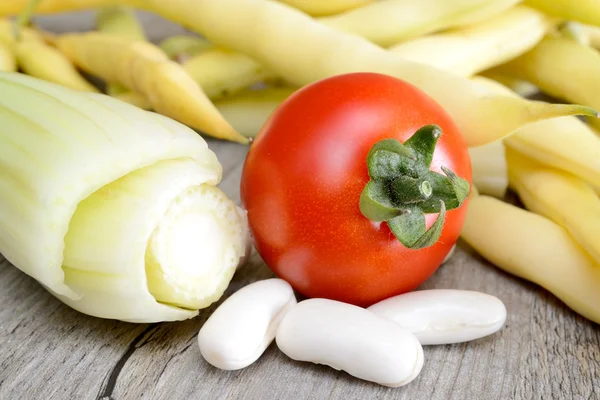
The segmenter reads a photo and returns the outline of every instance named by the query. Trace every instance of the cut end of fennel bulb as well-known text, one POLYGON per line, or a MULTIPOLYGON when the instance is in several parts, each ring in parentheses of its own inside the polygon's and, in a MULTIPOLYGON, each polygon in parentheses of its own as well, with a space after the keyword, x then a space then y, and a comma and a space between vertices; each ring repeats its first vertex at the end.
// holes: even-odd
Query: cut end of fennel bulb
POLYGON ((187 319, 197 314, 197 310, 208 306, 220 298, 230 281, 238 264, 247 251, 248 237, 247 221, 243 213, 224 193, 207 181, 208 177, 204 168, 189 158, 162 161, 133 172, 105 186, 80 203, 70 223, 65 240, 64 263, 65 283, 82 296, 79 300, 61 299, 74 308, 90 315, 136 322, 152 322, 187 319))
POLYGON ((150 293, 160 302, 190 309, 197 309, 206 307, 219 298, 226 288, 245 250, 245 231, 240 229, 240 216, 235 205, 224 193, 214 186, 201 185, 189 189, 176 198, 152 235, 146 254, 146 271, 150 293))

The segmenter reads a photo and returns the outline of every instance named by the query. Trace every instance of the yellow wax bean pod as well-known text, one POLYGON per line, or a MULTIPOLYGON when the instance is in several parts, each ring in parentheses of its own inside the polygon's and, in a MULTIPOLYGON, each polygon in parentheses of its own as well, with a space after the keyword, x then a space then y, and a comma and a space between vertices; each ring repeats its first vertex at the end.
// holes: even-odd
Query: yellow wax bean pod
MULTIPOLYGON (((373 2, 373 0, 281 0, 280 1, 311 15, 318 16, 331 15, 360 7, 373 2)), ((45 14, 82 10, 110 5, 126 4, 135 5, 143 9, 143 4, 135 4, 138 3, 143 3, 143 0, 78 0, 74 1, 62 0, 45 0, 40 3, 36 9, 36 13, 45 14)), ((0 2, 0 16, 8 16, 15 15, 21 12, 27 5, 30 0, 12 0, 0 2)))
POLYGON ((536 8, 552 16, 559 17, 563 19, 575 20, 594 25, 600 25, 600 0, 579 0, 575 1, 571 0, 525 0, 525 4, 536 8))
POLYGON ((584 45, 594 47, 592 48, 600 49, 600 27, 586 24, 575 21, 566 21, 558 25, 558 31, 564 36, 568 38, 573 39, 584 45))
POLYGON ((569 172, 592 184, 600 187, 600 138, 585 123, 574 117, 562 117, 539 122, 522 128, 513 135, 503 140, 507 147, 514 149, 543 164, 569 172))
POLYGON ((390 50, 406 59, 427 64, 465 76, 469 76, 490 68, 504 63, 532 49, 544 36, 548 30, 549 25, 547 19, 539 12, 531 8, 519 6, 479 23, 433 35, 406 41, 391 47, 390 50))
MULTIPOLYGON (((98 10, 96 14, 96 27, 100 32, 134 40, 138 40, 142 41, 146 40, 146 36, 140 21, 136 18, 133 8, 122 6, 109 6, 98 10)), ((119 83, 109 82, 106 88, 106 93, 111 96, 146 110, 151 109, 151 105, 148 99, 144 95, 130 90, 119 83)))
MULTIPOLYGON (((0 41, 9 46, 13 46, 16 41, 15 34, 15 30, 14 23, 7 19, 0 19, 0 41)), ((23 27, 18 30, 20 31, 19 36, 20 34, 19 40, 28 41, 44 41, 43 35, 39 32, 34 29, 27 27, 23 27)))
POLYGON ((600 53, 594 49, 567 38, 555 37, 545 37, 534 49, 518 58, 498 68, 498 71, 516 76, 529 81, 533 83, 543 91, 557 98, 565 99, 569 101, 594 107, 600 106, 600 60, 600 53))
POLYGON ((461 237, 485 258, 507 272, 535 283, 547 289, 573 310, 596 323, 600 323, 600 266, 591 259, 562 227, 547 218, 487 196, 471 196, 467 216, 461 237))
POLYGON ((110 82, 117 82, 147 97, 154 110, 215 137, 244 143, 248 140, 236 132, 226 121, 206 96, 200 87, 198 87, 181 66, 171 61, 167 57, 158 47, 146 42, 128 40, 116 36, 99 33, 66 34, 57 40, 58 47, 79 67, 110 82))
POLYGON ((600 49, 600 27, 596 26, 593 26, 585 24, 580 24, 580 28, 582 33, 588 41, 589 45, 595 48, 600 49))
POLYGON ((564 22, 556 24, 555 29, 550 31, 550 35, 556 36, 569 39, 574 40, 583 45, 588 46, 590 45, 589 37, 586 33, 582 27, 582 24, 572 21, 564 21, 564 22))
POLYGON ((214 45, 205 39, 196 36, 182 35, 175 35, 165 39, 159 43, 159 47, 165 52, 170 59, 176 60, 180 60, 181 58, 194 56, 200 54, 205 51, 214 48, 214 45))
POLYGON ((16 57, 21 70, 27 74, 47 81, 56 83, 69 88, 82 91, 93 92, 97 92, 98 89, 82 77, 70 61, 58 50, 40 41, 23 40, 16 42, 15 47, 16 57))
POLYGON ((507 156, 510 185, 516 190, 527 209, 547 217, 565 228, 583 249, 587 251, 596 263, 600 263, 600 200, 590 185, 573 175, 562 171, 542 166, 509 149, 507 156))
MULTIPOLYGON (((537 122, 521 127, 512 135, 504 139, 505 145, 522 153, 542 164, 569 172, 596 186, 600 187, 600 139, 591 128, 577 118, 573 117, 560 117, 537 122)), ((499 83, 483 77, 476 77, 471 80, 492 92, 518 96, 499 83)))
MULTIPOLYGON (((35 8, 35 14, 48 14, 97 8, 104 6, 117 5, 123 3, 130 3, 130 1, 116 0, 42 0, 35 8)), ((9 1, 0 1, 0 16, 13 16, 18 15, 26 9, 31 0, 11 0, 9 1)))
POLYGON ((217 98, 230 95, 250 86, 255 83, 264 80, 276 78, 276 75, 268 71, 255 61, 243 54, 221 49, 214 49, 205 51, 198 55, 191 58, 182 64, 186 71, 196 82, 203 90, 209 98, 217 98))
POLYGON ((335 14, 363 6, 374 1, 375 0, 325 0, 327 1, 319 0, 280 0, 280 1, 298 9, 311 15, 318 16, 335 14))
POLYGON ((136 106, 145 110, 151 110, 152 106, 149 101, 145 96, 140 93, 132 91, 119 83, 109 83, 106 87, 106 92, 109 96, 117 98, 120 100, 136 106))
POLYGON ((144 110, 151 110, 152 106, 147 98, 139 93, 133 92, 129 90, 126 90, 119 93, 114 92, 114 89, 107 92, 110 96, 138 107, 144 110))
POLYGON ((341 32, 323 25, 303 13, 276 2, 264 0, 224 0, 218 1, 198 0, 192 3, 180 0, 167 3, 156 0, 149 0, 143 3, 147 9, 180 23, 202 34, 215 44, 246 53, 270 70, 294 85, 301 86, 330 76, 359 71, 377 72, 397 77, 415 85, 428 94, 444 107, 456 122, 469 146, 483 145, 505 136, 521 126, 539 120, 563 115, 578 114, 596 115, 596 110, 576 105, 560 105, 529 101, 504 95, 495 95, 464 78, 426 65, 408 61, 361 38, 341 32), (264 40, 265 36, 278 40, 264 40))
POLYGON ((23 72, 41 79, 56 83, 77 90, 94 92, 98 91, 95 87, 83 78, 67 58, 59 51, 45 43, 44 37, 40 32, 28 27, 20 27, 18 40, 15 34, 15 25, 13 21, 5 19, 0 20, 0 44, 4 44, 13 54, 14 60, 9 62, 20 67, 23 72))
POLYGON ((482 73, 480 77, 474 77, 474 79, 478 79, 481 77, 490 79, 497 82, 505 87, 502 92, 506 92, 512 94, 511 91, 517 94, 522 97, 529 97, 539 93, 539 88, 530 82, 513 76, 493 71, 486 71, 482 73))
POLYGON ((510 8, 519 2, 519 0, 381 0, 368 5, 336 16, 322 18, 318 21, 324 24, 337 29, 364 37, 377 44, 384 46, 394 45, 399 41, 450 28, 482 21, 510 8))
POLYGON ((11 48, 7 45, 0 41, 0 71, 6 71, 10 72, 12 71, 16 71, 17 68, 15 56, 11 48))
POLYGON ((239 133, 247 137, 255 137, 274 110, 288 97, 296 90, 295 88, 279 87, 270 87, 263 90, 247 90, 234 96, 220 100, 214 103, 225 118, 239 133))
POLYGON ((51 32, 39 29, 36 29, 36 31, 40 36, 43 41, 47 44, 53 46, 55 46, 55 42, 56 38, 58 35, 53 32, 51 32))
POLYGON ((499 198, 503 198, 508 187, 508 178, 504 143, 500 140, 482 146, 471 148, 469 150, 473 172, 472 177, 473 182, 482 194, 490 195, 499 198))
POLYGON ((146 36, 143 27, 135 15, 134 11, 132 8, 124 6, 110 6, 99 9, 96 14, 96 26, 98 30, 102 32, 116 35, 121 37, 125 37, 137 40, 146 40, 146 36))

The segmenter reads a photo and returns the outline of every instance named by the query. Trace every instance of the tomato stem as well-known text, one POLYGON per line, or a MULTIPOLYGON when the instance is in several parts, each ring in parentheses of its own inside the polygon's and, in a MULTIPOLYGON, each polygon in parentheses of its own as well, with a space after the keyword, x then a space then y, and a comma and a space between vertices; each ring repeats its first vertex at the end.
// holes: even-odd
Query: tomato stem
POLYGON ((370 180, 361 194, 360 209, 365 218, 379 222, 385 221, 398 240, 407 248, 414 249, 428 247, 436 243, 441 234, 446 211, 461 206, 468 195, 470 187, 469 182, 445 167, 441 168, 444 174, 429 170, 438 139, 443 133, 438 125, 426 125, 414 133, 404 144, 395 139, 384 139, 374 144, 367 157, 367 164, 370 180), (440 213, 433 225, 426 230, 425 213, 440 213))

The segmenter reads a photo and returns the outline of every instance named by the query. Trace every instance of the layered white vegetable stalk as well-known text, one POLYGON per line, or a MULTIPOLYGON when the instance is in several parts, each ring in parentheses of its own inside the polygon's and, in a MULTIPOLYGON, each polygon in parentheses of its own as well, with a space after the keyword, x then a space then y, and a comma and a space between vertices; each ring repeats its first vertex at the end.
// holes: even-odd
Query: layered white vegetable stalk
POLYGON ((215 155, 200 136, 190 129, 161 115, 144 111, 104 95, 77 92, 16 73, 0 73, 0 252, 14 265, 37 280, 62 301, 81 312, 95 316, 137 322, 149 322, 187 319, 197 314, 197 310, 208 306, 222 295, 246 249, 247 232, 245 214, 215 186, 221 179, 221 167, 215 155))

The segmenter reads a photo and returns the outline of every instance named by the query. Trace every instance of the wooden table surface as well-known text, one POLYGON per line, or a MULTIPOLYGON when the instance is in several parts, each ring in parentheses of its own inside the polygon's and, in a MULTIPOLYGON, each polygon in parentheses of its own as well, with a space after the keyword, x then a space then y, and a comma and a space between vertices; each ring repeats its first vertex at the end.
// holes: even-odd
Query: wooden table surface
MULTIPOLYGON (((497 296, 506 304, 508 315, 506 326, 498 334, 469 343, 426 347, 424 367, 419 377, 404 388, 391 389, 362 381, 327 367, 293 361, 285 357, 274 343, 256 363, 241 371, 225 372, 212 367, 202 359, 197 344, 197 332, 216 305, 189 321, 155 324, 133 324, 90 317, 72 310, 54 298, 35 281, 0 258, 0 400, 49 399, 141 399, 255 399, 260 400, 341 399, 600 399, 600 327, 575 314, 545 290, 504 273, 476 255, 462 243, 455 254, 422 288, 450 288, 476 290, 497 296)), ((224 179, 220 187, 239 204, 239 183, 241 168, 247 149, 240 145, 209 140, 209 147, 215 151, 224 167, 224 179)), ((249 283, 274 276, 255 253, 246 267, 236 274, 225 296, 249 283)), ((42 23, 56 31, 90 28, 90 15, 84 13, 41 19, 42 23)), ((154 29, 153 39, 181 30, 145 14, 143 21, 154 29)))

